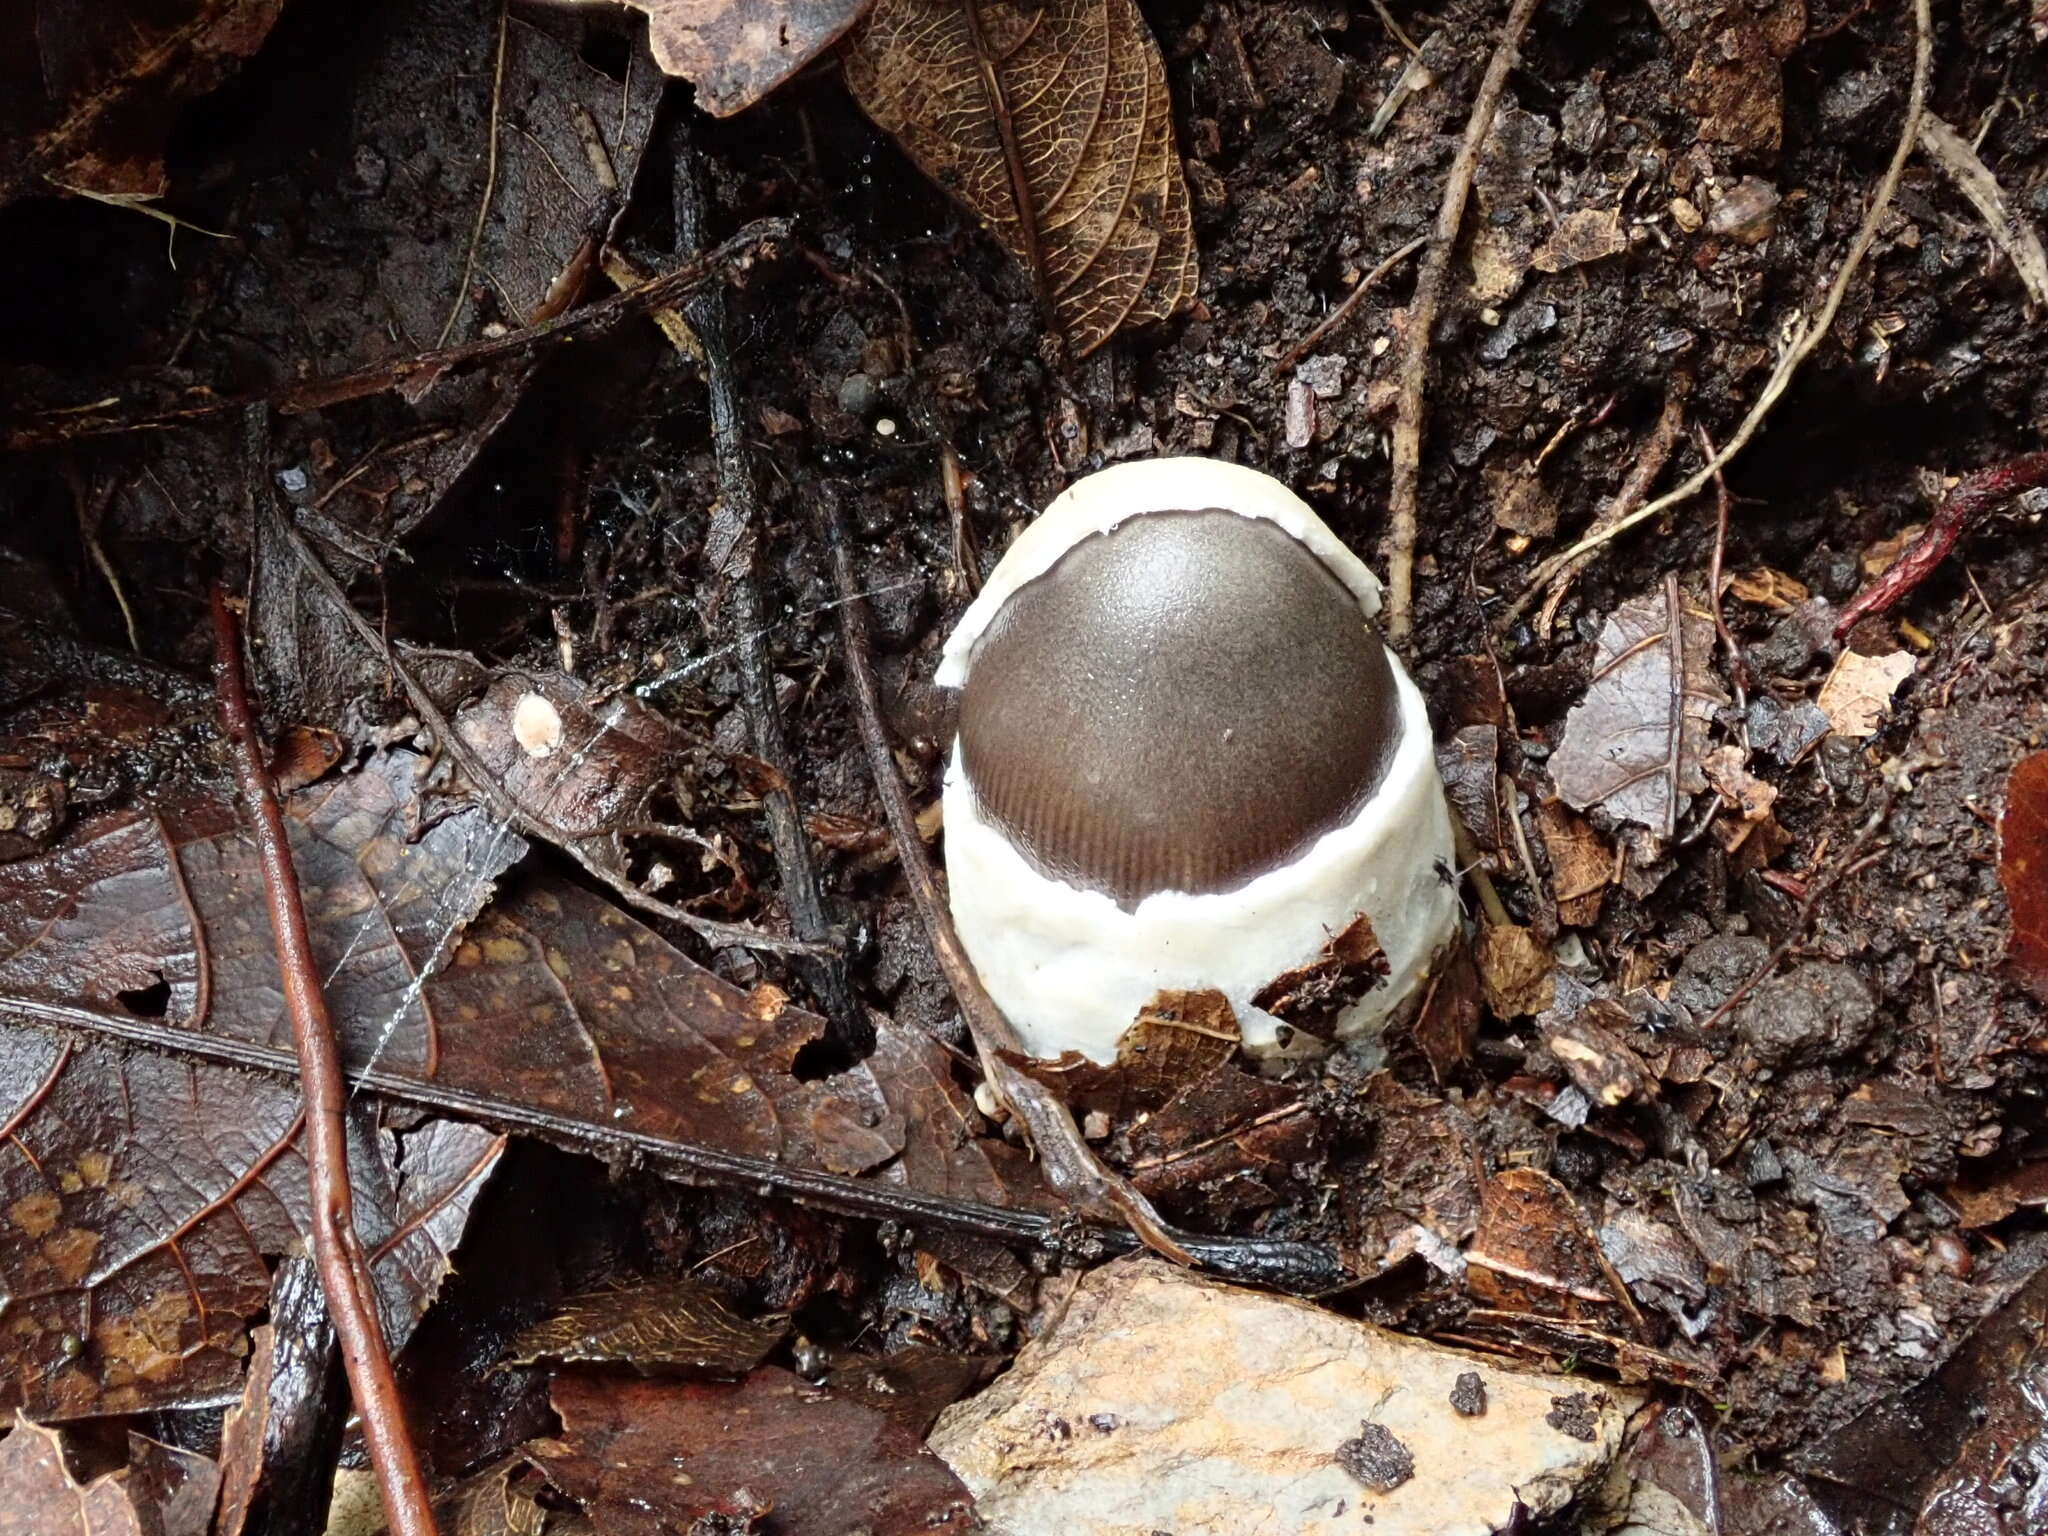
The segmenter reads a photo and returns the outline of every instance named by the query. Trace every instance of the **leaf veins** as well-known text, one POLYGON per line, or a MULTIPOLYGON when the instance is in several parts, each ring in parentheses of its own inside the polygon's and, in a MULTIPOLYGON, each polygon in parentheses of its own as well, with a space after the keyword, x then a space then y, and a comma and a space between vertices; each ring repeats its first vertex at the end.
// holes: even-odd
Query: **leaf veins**
POLYGON ((845 56, 846 79, 861 108, 900 143, 919 168, 963 203, 1026 269, 1075 355, 1086 355, 1126 324, 1167 317, 1194 295, 1197 267, 1188 198, 1173 137, 1163 62, 1134 0, 878 0, 845 56))

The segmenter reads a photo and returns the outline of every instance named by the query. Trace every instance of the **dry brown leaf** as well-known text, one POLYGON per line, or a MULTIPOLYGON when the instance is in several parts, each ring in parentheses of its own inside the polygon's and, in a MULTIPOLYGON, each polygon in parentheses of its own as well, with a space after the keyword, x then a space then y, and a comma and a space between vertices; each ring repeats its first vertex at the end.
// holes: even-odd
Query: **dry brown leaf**
POLYGON ((746 1320, 734 1313, 722 1295, 705 1284, 678 1278, 593 1293, 572 1300, 553 1316, 519 1334, 511 1363, 526 1364, 541 1360, 683 1367, 724 1376, 741 1376, 758 1364, 789 1332, 786 1317, 746 1320))
POLYGON ((1614 868, 1614 856, 1597 831, 1585 820, 1556 799, 1544 799, 1535 806, 1535 819, 1552 867, 1552 887, 1560 924, 1584 928, 1597 921, 1614 868))
POLYGON ((1748 771, 1745 754, 1740 746, 1728 743, 1704 755, 1701 765, 1710 783, 1728 804, 1739 811, 1746 822, 1758 822, 1770 814, 1778 794, 1775 787, 1759 779, 1748 771))
POLYGON ((1622 227, 1619 211, 1615 209, 1585 208, 1567 214, 1546 242, 1533 255, 1532 264, 1537 270, 1552 273, 1612 256, 1627 249, 1628 237, 1622 227))
POLYGON ((1874 657, 1846 650, 1822 685, 1816 704, 1827 717, 1833 735, 1860 739, 1874 734, 1882 723, 1894 694, 1914 669, 1914 659, 1904 650, 1874 657))
POLYGON ((1796 578, 1770 567, 1759 567, 1753 570, 1737 574, 1728 579, 1727 591, 1741 601, 1787 613, 1811 596, 1811 590, 1796 578))
POLYGON ((113 199, 146 201, 164 191, 163 147, 180 107, 217 86, 260 48, 282 8, 282 0, 173 0, 148 6, 104 0, 92 5, 23 5, 0 7, 0 56, 21 67, 0 97, 0 203, 53 185, 113 199))
POLYGON ((1174 140, 1163 62, 1134 0, 879 0, 845 55, 845 77, 856 99, 928 175, 965 205, 1026 269, 1075 356, 1086 355, 1124 325, 1170 316, 1194 294, 1197 262, 1186 189, 1174 140))
POLYGON ((1491 1013, 1503 1020, 1546 1010, 1555 998, 1552 955, 1530 929, 1512 924, 1488 924, 1483 928, 1474 953, 1483 993, 1491 1013))
POLYGON ((1549 538, 1556 532, 1559 511, 1555 497, 1543 483, 1539 472, 1526 463, 1491 465, 1483 474, 1496 525, 1507 532, 1533 538, 1549 538))
POLYGON ((2011 908, 2011 933, 2006 956, 2006 967, 2033 995, 2048 1002, 2048 751, 2022 758, 2009 776, 2005 808, 1999 824, 2000 878, 2011 908))
POLYGON ((837 42, 859 19, 869 0, 623 0, 648 15, 650 47, 657 65, 668 75, 694 83, 697 104, 715 116, 727 117, 752 105, 837 42))

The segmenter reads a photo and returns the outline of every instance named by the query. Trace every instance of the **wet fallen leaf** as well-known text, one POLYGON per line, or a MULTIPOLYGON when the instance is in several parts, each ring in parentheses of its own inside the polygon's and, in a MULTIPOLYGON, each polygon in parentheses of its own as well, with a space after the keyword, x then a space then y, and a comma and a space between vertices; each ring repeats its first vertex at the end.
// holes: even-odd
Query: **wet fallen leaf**
POLYGON ((1475 960, 1486 1004, 1495 1017, 1503 1020, 1539 1013, 1550 1006, 1555 990, 1553 958, 1549 950, 1531 930, 1516 924, 1484 924, 1475 948, 1475 960))
POLYGON ((0 1446, 0 1536, 144 1536, 140 1519, 130 1499, 123 1473, 106 1473, 81 1486, 65 1465, 62 1436, 17 1414, 12 1429, 0 1446))
POLYGON ((905 1429, 922 1438, 941 1411, 960 1400, 1003 1365, 998 1357, 956 1355, 922 1345, 910 1345, 879 1358, 850 1355, 834 1365, 825 1382, 835 1393, 861 1403, 898 1421, 905 1429))
POLYGON ((220 1473, 209 1459, 132 1433, 127 1438, 127 1466, 102 1474, 81 1485, 72 1476, 65 1462, 62 1435, 18 1415, 0 1450, 0 1536, 206 1536, 211 1524, 220 1473))
POLYGON ((772 1516, 772 1529, 794 1532, 868 1532, 875 1536, 974 1530, 971 1495, 911 1430, 862 1403, 808 1385, 788 1371, 764 1367, 736 1385, 675 1383, 564 1375, 554 1386, 553 1401, 564 1426, 559 1439, 530 1444, 527 1457, 558 1492, 583 1504, 603 1536, 663 1536, 693 1528, 735 1528, 722 1522, 772 1516))
POLYGON ((1332 1039, 1338 1016, 1374 987, 1380 985, 1388 973, 1388 960, 1368 918, 1362 912, 1325 944, 1321 953, 1313 960, 1274 979, 1252 999, 1256 1006, 1293 1028, 1321 1040, 1332 1039))
POLYGON ((1482 1001, 1481 986, 1469 942, 1460 934, 1454 941, 1449 954, 1433 971, 1412 1031, 1439 1084, 1470 1056, 1477 1037, 1482 1001))
POLYGON ((1189 1084, 1159 1111, 1146 1117, 1131 1134, 1132 1152, 1128 1170, 1140 1192, 1167 1203, 1177 1215, 1199 1214, 1201 1221, 1223 1226, 1240 1213, 1273 1205, 1297 1168, 1311 1162, 1323 1133, 1319 1121, 1301 1101, 1298 1088, 1234 1069, 1223 1069, 1189 1084))
POLYGON ((691 739, 681 728, 628 693, 609 697, 560 672, 502 673, 456 715, 455 727, 483 764, 526 813, 567 841, 616 838, 626 825, 653 821, 647 802, 664 788, 691 739))
POLYGON ((1126 325, 1170 316, 1195 293, 1196 251, 1161 56, 1135 0, 879 0, 844 55, 846 81, 864 111, 900 142, 922 171, 964 204, 1027 271, 1074 355, 1085 355, 1126 325))
POLYGON ((1499 729, 1487 723, 1462 727, 1440 743, 1437 750, 1439 772, 1453 810, 1478 852, 1498 857, 1506 846, 1499 806, 1499 729))
POLYGON ((755 103, 837 42, 867 9, 871 0, 625 0, 648 15, 648 39, 656 62, 665 73, 694 83, 697 105, 717 117, 730 116, 755 103))
POLYGON ((1728 698, 1709 666, 1714 638, 1713 619, 1681 596, 1676 578, 1671 576, 1660 593, 1627 601, 1608 618, 1597 643, 1594 671, 1584 699, 1570 714, 1550 768, 1559 796, 1576 810, 1602 805, 1613 817, 1637 823, 1668 838, 1675 833, 1678 815, 1690 797, 1707 788, 1700 762, 1713 712, 1728 698))
MULTIPOLYGON (((96 1044, 74 1045, 36 1030, 0 1026, 0 1082, 5 1082, 14 1144, 24 1151, 0 1175, 0 1265, 10 1277, 12 1328, 0 1337, 0 1398, 52 1419, 199 1403, 235 1389, 246 1350, 245 1323, 267 1305, 270 1288, 266 1259, 302 1243, 310 1229, 306 1175, 298 1144, 300 1104, 296 1084, 96 1044)), ((370 1252, 388 1336, 402 1344, 448 1270, 447 1257, 503 1141, 475 1127, 444 1125, 442 1145, 399 1175, 399 1144, 358 1117, 351 1125, 357 1225, 370 1252)))
POLYGON ((1238 1022, 1227 998, 1221 992, 1166 990, 1154 996, 1119 1040, 1116 1061, 1105 1066, 1072 1051, 1050 1060, 1012 1056, 1015 1066, 1058 1092, 1077 1111, 1101 1111, 1115 1124, 1161 1107, 1180 1089, 1222 1068, 1236 1052, 1241 1039, 1238 1022))
POLYGON ((683 1278, 594 1293, 574 1299, 555 1315, 519 1334, 511 1362, 522 1364, 544 1359, 568 1362, 618 1362, 643 1368, 653 1366, 683 1367, 722 1376, 740 1376, 755 1367, 789 1332, 787 1318, 744 1319, 734 1313, 722 1295, 706 1285, 683 1278))
POLYGON ((283 0, 174 0, 167 5, 124 0, 81 6, 46 1, 11 7, 0 27, 0 50, 25 65, 0 97, 0 204, 29 192, 62 186, 110 197, 153 196, 164 191, 163 148, 179 108, 227 79, 262 44, 282 8, 283 0))
POLYGON ((1612 1001, 1595 1000, 1569 1019, 1551 1025, 1544 1030, 1544 1042, 1579 1088, 1598 1104, 1613 1107, 1639 1094, 1654 1092, 1655 1082, 1649 1068, 1620 1034, 1631 1026, 1627 1011, 1612 1001))
POLYGON ((1556 1179, 1534 1168, 1507 1168, 1491 1176, 1481 1188, 1479 1227, 1466 1251, 1467 1285, 1479 1302, 1503 1310, 1639 1331, 1642 1319, 1581 1216, 1571 1194, 1556 1179))
POLYGON ((1860 739, 1874 734, 1883 723, 1896 690, 1914 670, 1914 661, 1909 652, 1900 651, 1881 656, 1867 656, 1852 650, 1844 650, 1822 686, 1816 701, 1835 735, 1860 739))
POLYGON ((2000 878, 2010 906, 2012 928, 2005 963, 2016 980, 2044 1002, 2048 1002, 2048 751, 2022 758, 2008 778, 2006 803, 2000 822, 2000 878))
MULTIPOLYGON (((15 1304, 38 1323, 0 1338, 0 1357, 35 1404, 62 1413, 148 1406, 233 1382, 241 1325, 267 1294, 262 1259, 297 1240, 305 1181, 290 1138, 298 1107, 272 949, 248 842, 227 805, 198 796, 96 820, 48 855, 0 867, 0 1005, 79 1028, 144 1026, 152 1048, 124 1054, 15 1023, 0 1028, 14 1133, 38 1155, 0 1169, 0 1213, 16 1205, 19 1219, 0 1223, 0 1264, 46 1278, 15 1304), (283 1068, 275 1079, 235 1072, 200 1058, 221 1040, 264 1051, 283 1068), (83 1288, 94 1296, 95 1337, 82 1354, 64 1345, 83 1288), (179 1255, 198 1249, 210 1256, 189 1283, 179 1255), (187 1035, 199 1057, 181 1061, 176 1046, 187 1035)), ((937 1043, 914 1031, 886 1027, 870 1060, 825 1081, 798 1081, 796 1057, 825 1027, 771 987, 741 992, 584 888, 540 876, 523 880, 479 917, 470 917, 523 844, 477 809, 422 798, 423 759, 400 751, 293 796, 288 816, 319 962, 346 1055, 397 1086, 415 1082, 500 1106, 513 1124, 539 1111, 563 1132, 585 1125, 599 1145, 620 1130, 1000 1204, 1046 1198, 1022 1154, 987 1138, 937 1043)), ((438 1208, 409 1205, 404 1184, 394 1193, 359 1195, 359 1209, 404 1214, 405 1238, 380 1260, 414 1292, 437 1281, 446 1257, 438 1208)), ((442 1164, 426 1144, 407 1166, 425 1175, 442 1164)), ((358 1153, 366 1177, 391 1158, 374 1146, 358 1153)))
POLYGON ((2002 1302, 1933 1377, 1866 1413, 1794 1460, 1837 1523, 1829 1529, 1907 1529, 1898 1516, 1918 1517, 1909 1528, 1919 1536, 2013 1536, 2040 1529, 2048 1499, 2038 1468, 2048 1449, 2048 1345, 2048 1271, 2036 1270, 2030 1280, 2005 1286, 2002 1302))

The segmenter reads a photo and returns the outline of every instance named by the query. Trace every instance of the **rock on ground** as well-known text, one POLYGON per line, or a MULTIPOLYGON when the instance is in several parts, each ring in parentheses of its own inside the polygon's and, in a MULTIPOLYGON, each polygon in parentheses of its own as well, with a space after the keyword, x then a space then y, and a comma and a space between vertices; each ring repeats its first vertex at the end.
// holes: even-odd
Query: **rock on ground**
POLYGON ((1352 1321, 1315 1305, 1218 1284, 1149 1258, 1113 1263, 1086 1276, 1055 1326, 1023 1349, 1009 1374, 941 1417, 930 1443, 977 1495, 979 1513, 1003 1536, 1249 1536, 1254 1533, 1482 1536, 1508 1526, 1518 1497, 1534 1516, 1555 1512, 1608 1466, 1640 1397, 1616 1387, 1519 1370, 1352 1321))

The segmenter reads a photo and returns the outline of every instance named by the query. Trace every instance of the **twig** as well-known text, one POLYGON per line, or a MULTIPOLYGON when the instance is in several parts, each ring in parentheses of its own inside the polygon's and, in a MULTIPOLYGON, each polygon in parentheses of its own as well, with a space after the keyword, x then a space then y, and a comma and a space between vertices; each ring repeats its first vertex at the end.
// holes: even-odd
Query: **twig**
POLYGON ((0 429, 0 449, 22 449, 82 438, 187 425, 263 404, 282 414, 293 414, 396 390, 415 400, 447 373, 486 364, 566 340, 604 334, 623 320, 688 296, 731 266, 744 263, 789 234, 788 220, 766 219, 751 222, 700 260, 685 263, 645 284, 592 303, 553 320, 439 350, 384 361, 351 372, 300 381, 274 396, 210 397, 196 404, 164 410, 62 410, 49 412, 0 429))
POLYGON ((357 609, 293 520, 268 504, 258 514, 269 516, 315 587, 363 643, 379 656, 432 736, 437 748, 453 759, 472 788, 501 821, 566 853, 577 865, 632 906, 692 930, 709 943, 800 955, 819 952, 819 946, 810 940, 781 938, 751 927, 709 919, 656 898, 632 883, 622 872, 591 855, 581 839, 527 810, 499 781, 408 668, 391 649, 385 637, 357 609))
POLYGON ((1845 607, 1834 628, 1835 638, 1843 638, 1862 618, 1885 613, 1925 581, 1953 550, 1963 534, 1987 513, 2015 495, 2048 483, 2048 451, 2024 455, 1963 477, 1947 492, 1930 522, 1884 573, 1845 607))
MULTIPOLYGON (((546 1110, 437 1081, 409 1077, 387 1069, 364 1066, 349 1070, 350 1089, 361 1094, 542 1139, 568 1150, 610 1160, 621 1166, 646 1165, 682 1182, 708 1184, 761 1197, 783 1197, 813 1208, 858 1218, 934 1225, 1041 1248, 1067 1261, 1092 1261, 1132 1250, 1138 1240, 1122 1226, 1077 1225, 1069 1215, 927 1194, 871 1179, 845 1177, 546 1110)), ((285 1078, 297 1075, 292 1054, 272 1046, 189 1030, 123 1011, 0 993, 0 1017, 43 1029, 119 1040, 182 1060, 201 1060, 285 1078)), ((1309 1295, 1342 1287, 1350 1278, 1328 1250, 1305 1243, 1189 1234, 1181 1240, 1203 1265, 1241 1280, 1309 1295)))
POLYGON ((1925 114, 1918 130, 1921 147, 1979 213, 1992 240, 2009 259, 2029 296, 2029 310, 2035 313, 2048 309, 2048 252, 2027 219, 2013 211, 1999 183, 1972 146, 1941 118, 1931 112, 1925 114))
MULTIPOLYGON (((1677 373, 1668 382, 1661 412, 1622 486, 1592 525, 1592 533, 1617 525, 1641 505, 1667 465, 1681 433, 1684 409, 1693 383, 1689 374, 1677 373)), ((1549 588, 1536 627, 1538 634, 1547 637, 1557 610, 1585 559, 1565 552, 1540 563, 1520 598, 1505 614, 1508 624, 1519 618, 1535 600, 1538 591, 1549 588)))
POLYGON ((1273 365, 1274 376, 1283 375, 1297 365, 1310 351, 1347 320, 1363 299, 1394 268, 1429 242, 1429 236, 1416 237, 1398 248, 1370 271, 1356 284, 1335 309, 1320 322, 1273 365))
POLYGON ((219 586, 212 594, 218 708, 259 861, 306 1110, 302 1147, 309 1176, 311 1242, 370 1458, 375 1469, 391 1529, 398 1536, 436 1536, 430 1493, 409 1434, 378 1310, 373 1279, 354 1226, 347 1143, 347 1085, 319 977, 284 822, 272 789, 247 692, 238 625, 219 586))
POLYGON ((1796 913, 1790 934, 1744 979, 1721 1005, 1697 1027, 1703 1036, 1723 1020, 1767 978, 1803 937, 1821 898, 1862 866, 1862 855, 1888 819, 1896 795, 1888 784, 1877 808, 1858 831, 1836 864, 1826 873, 1810 882, 1796 913))
POLYGON ((1916 33, 1915 62, 1905 120, 1891 161, 1873 194, 1872 201, 1814 320, 1801 324, 1749 411, 1717 456, 1679 486, 1609 526, 1588 534, 1559 558, 1569 561, 1591 553, 1622 533, 1694 495, 1745 448, 1805 361, 1829 332, 1848 287, 1875 240, 1877 231, 1894 195, 1918 134, 1925 106, 1932 51, 1930 0, 1912 0, 1916 33))
POLYGON ((1464 138, 1454 159, 1409 309, 1391 454, 1392 468, 1389 507, 1387 629, 1396 644, 1407 641, 1413 623, 1413 573, 1419 521, 1418 489, 1426 371, 1436 316, 1479 157, 1525 32, 1541 0, 1513 0, 1467 121, 1464 138))
POLYGON ((106 552, 99 532, 117 488, 111 479, 89 492, 74 466, 67 465, 83 545, 92 563, 107 585, 121 615, 130 650, 139 655, 142 650, 137 622, 117 570, 106 552))
POLYGON ((487 133, 486 177, 468 242, 458 286, 436 342, 436 347, 445 347, 467 301, 478 254, 496 187, 499 157, 500 121, 509 29, 509 0, 501 0, 487 133))
MULTIPOLYGON (((685 313, 695 336, 708 399, 720 501, 742 530, 730 564, 727 613, 755 754, 772 768, 776 780, 761 795, 790 921, 798 937, 831 947, 799 962, 840 1046, 859 1055, 873 1048, 873 1029, 853 989, 841 938, 826 911, 815 861, 791 781, 793 757, 784 727, 768 654, 758 557, 765 530, 743 428, 741 406, 726 343, 726 308, 723 290, 711 289, 690 302, 685 313)), ((707 201, 692 108, 681 109, 671 138, 673 215, 678 255, 692 256, 707 244, 707 201)))
MULTIPOLYGON (((985 1076, 1017 1114, 1039 1156, 1050 1187, 1090 1217, 1123 1221, 1147 1248, 1181 1264, 1203 1263, 1241 1278, 1271 1262, 1269 1245, 1199 1239, 1171 1228, 1131 1183, 1105 1169, 1081 1136, 1069 1110, 1047 1088, 1012 1065, 1011 1058, 1025 1053, 1016 1031, 981 982, 958 937, 915 821, 883 720, 870 655, 864 600, 860 595, 837 488, 827 484, 811 490, 838 588, 845 666, 853 692, 860 732, 902 869, 939 964, 967 1021, 985 1076)), ((1289 1244, 1313 1267, 1333 1268, 1329 1256, 1306 1245, 1289 1244)))
MULTIPOLYGON (((1714 474, 1716 497, 1716 531, 1709 564, 1709 604, 1718 637, 1727 654, 1730 679, 1738 717, 1746 717, 1748 670, 1728 623, 1723 609, 1721 581, 1730 517, 1730 496, 1723 475, 1717 469, 1714 474)), ((1704 461, 1711 462, 1715 456, 1714 446, 1705 426, 1695 424, 1694 435, 1704 461)), ((1748 744, 1746 722, 1742 727, 1744 746, 1748 744)))

